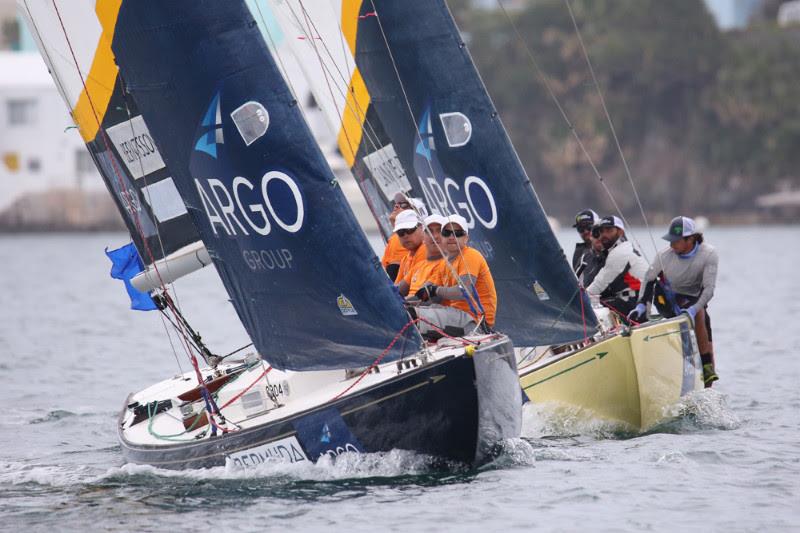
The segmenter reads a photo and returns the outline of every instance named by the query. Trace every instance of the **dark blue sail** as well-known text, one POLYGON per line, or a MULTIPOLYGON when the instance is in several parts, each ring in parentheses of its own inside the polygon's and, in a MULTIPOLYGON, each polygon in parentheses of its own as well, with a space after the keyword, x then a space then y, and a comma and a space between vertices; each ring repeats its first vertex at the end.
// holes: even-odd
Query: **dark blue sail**
MULTIPOLYGON (((112 46, 121 74, 148 125, 242 321, 261 356, 280 369, 318 369, 362 366, 373 361, 407 323, 408 317, 399 298, 379 264, 314 140, 250 13, 242 1, 192 0, 126 0, 120 9, 112 46)), ((419 349, 419 335, 410 327, 392 349, 387 360, 419 349)))
MULTIPOLYGON (((470 243, 488 259, 498 294, 497 329, 509 335, 517 345, 536 345, 570 341, 584 337, 584 328, 593 329, 597 323, 586 298, 582 299, 576 280, 553 233, 540 204, 443 0, 365 0, 361 5, 357 23, 343 23, 343 27, 357 27, 355 58, 371 100, 366 120, 376 116, 412 184, 411 195, 423 198, 430 210, 445 214, 461 214, 470 224, 470 243)), ((357 159, 368 162, 372 149, 362 141, 357 159)))

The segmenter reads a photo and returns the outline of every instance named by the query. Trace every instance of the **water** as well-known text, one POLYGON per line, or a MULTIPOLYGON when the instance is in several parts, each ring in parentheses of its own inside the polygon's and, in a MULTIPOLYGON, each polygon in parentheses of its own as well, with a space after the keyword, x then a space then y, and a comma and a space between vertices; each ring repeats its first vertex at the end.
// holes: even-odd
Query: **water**
MULTIPOLYGON (((796 530, 800 525, 800 456, 798 452, 800 417, 800 329, 796 324, 800 312, 795 283, 800 256, 800 227, 764 228, 713 228, 705 235, 720 251, 721 263, 717 293, 711 305, 720 382, 676 407, 684 416, 645 436, 630 436, 567 409, 530 406, 525 409, 524 439, 512 443, 496 462, 477 470, 431 468, 428 458, 404 452, 345 457, 298 470, 276 464, 254 472, 219 469, 176 473, 123 463, 115 437, 116 416, 127 394, 179 370, 157 314, 128 311, 122 284, 110 279, 102 248, 125 243, 123 234, 0 236, 3 305, 0 314, 0 368, 3 414, 0 418, 0 530, 66 530, 159 531, 218 526, 229 532, 261 529, 438 531, 533 530, 551 531, 796 530)), ((190 319, 215 351, 225 352, 248 342, 212 270, 208 269, 178 286, 178 297, 190 319)), ((574 239, 571 231, 559 234, 566 246, 574 239)))

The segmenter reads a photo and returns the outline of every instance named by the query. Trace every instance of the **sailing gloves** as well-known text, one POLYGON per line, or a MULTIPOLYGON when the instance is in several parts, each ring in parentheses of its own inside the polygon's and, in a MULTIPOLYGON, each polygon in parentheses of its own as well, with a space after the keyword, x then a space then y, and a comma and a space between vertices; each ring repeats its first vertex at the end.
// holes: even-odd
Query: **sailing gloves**
POLYGON ((438 286, 434 284, 428 282, 415 293, 416 297, 423 302, 428 301, 435 297, 437 292, 438 286))
POLYGON ((645 317, 646 311, 646 305, 643 303, 638 303, 634 309, 628 313, 627 318, 632 321, 639 323, 645 317))

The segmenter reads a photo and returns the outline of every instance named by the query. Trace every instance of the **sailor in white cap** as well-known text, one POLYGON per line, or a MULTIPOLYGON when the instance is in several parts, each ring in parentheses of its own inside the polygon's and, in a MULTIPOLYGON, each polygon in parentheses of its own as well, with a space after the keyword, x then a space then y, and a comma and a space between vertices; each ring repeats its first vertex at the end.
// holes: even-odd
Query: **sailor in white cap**
MULTIPOLYGON (((394 230, 388 241, 381 261, 384 268, 392 281, 397 279, 400 264, 404 258, 408 253, 407 249, 402 246, 394 230)), ((390 224, 394 226, 397 217, 399 213, 405 210, 413 210, 421 217, 427 216, 427 210, 424 204, 420 199, 408 197, 403 192, 397 192, 393 199, 393 207, 388 216, 390 224)))
MULTIPOLYGON (((480 322, 490 329, 494 326, 497 303, 497 296, 493 279, 485 258, 475 249, 468 246, 469 228, 466 219, 459 215, 450 215, 442 230, 442 239, 444 243, 444 249, 448 256, 442 284, 426 284, 416 295, 424 300, 428 299, 443 304, 418 309, 419 315, 443 329, 452 331, 463 330, 468 335, 480 322)), ((424 335, 430 329, 429 324, 421 323, 420 328, 424 335)))
POLYGON ((608 254, 604 265, 596 275, 593 281, 585 290, 590 297, 598 298, 601 303, 620 315, 624 318, 636 305, 643 280, 648 268, 647 262, 626 238, 624 222, 618 217, 611 215, 603 218, 597 223, 596 227, 599 231, 599 237, 608 254))
POLYGON ((410 295, 414 296, 425 284, 441 284, 444 270, 443 245, 441 237, 441 228, 448 220, 439 214, 432 214, 423 220, 423 245, 425 254, 424 259, 416 262, 408 270, 403 277, 398 279, 396 284, 401 295, 405 296, 410 295))

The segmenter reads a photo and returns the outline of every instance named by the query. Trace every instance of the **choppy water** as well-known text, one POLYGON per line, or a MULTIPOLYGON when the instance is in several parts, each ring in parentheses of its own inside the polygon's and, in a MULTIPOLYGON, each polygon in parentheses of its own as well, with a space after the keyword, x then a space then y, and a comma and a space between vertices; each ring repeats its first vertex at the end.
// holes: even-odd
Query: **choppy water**
MULTIPOLYGON (((346 457, 301 469, 273 465, 254 472, 219 469, 176 473, 122 463, 115 435, 116 415, 127 393, 178 371, 158 315, 128 311, 122 285, 107 277, 109 266, 101 250, 124 243, 124 235, 0 236, 0 392, 0 530, 64 530, 173 531, 217 527, 229 532, 260 529, 438 531, 442 530, 643 531, 775 531, 800 529, 800 327, 796 280, 800 254, 800 227, 710 229, 705 235, 720 251, 721 265, 717 295, 711 304, 720 381, 714 390, 702 392, 675 409, 684 416, 649 435, 631 437, 567 409, 527 406, 523 439, 511 443, 498 461, 479 470, 433 470, 427 458, 404 452, 346 457)), ((247 342, 211 269, 178 286, 178 295, 187 314, 213 348, 222 353, 247 342)), ((561 233, 566 247, 573 234, 561 233)))

